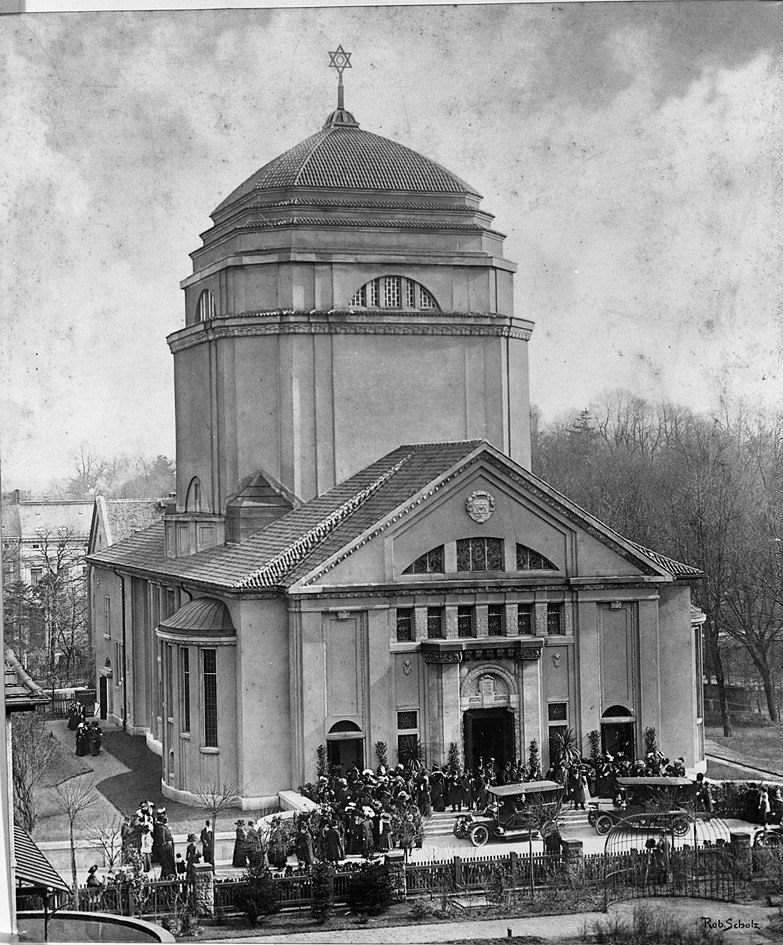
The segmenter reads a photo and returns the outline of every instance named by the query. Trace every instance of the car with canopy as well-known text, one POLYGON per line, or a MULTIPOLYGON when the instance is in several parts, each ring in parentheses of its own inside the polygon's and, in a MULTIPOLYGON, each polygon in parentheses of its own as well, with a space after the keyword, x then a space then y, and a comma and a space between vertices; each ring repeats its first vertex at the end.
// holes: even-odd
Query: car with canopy
POLYGON ((541 780, 488 787, 488 792, 492 799, 483 812, 470 812, 457 817, 453 830, 456 837, 469 840, 476 847, 485 845, 490 839, 503 840, 535 839, 542 830, 557 817, 562 802, 563 786, 553 781, 541 780))
POLYGON ((694 797, 694 785, 687 777, 615 777, 618 795, 622 798, 622 803, 611 808, 601 807, 596 801, 589 804, 588 821, 600 835, 606 835, 618 823, 634 818, 628 825, 634 829, 646 829, 653 823, 651 818, 648 823, 643 814, 656 815, 655 822, 656 826, 672 831, 677 837, 688 834, 694 797), (661 822, 660 814, 668 815, 661 822))

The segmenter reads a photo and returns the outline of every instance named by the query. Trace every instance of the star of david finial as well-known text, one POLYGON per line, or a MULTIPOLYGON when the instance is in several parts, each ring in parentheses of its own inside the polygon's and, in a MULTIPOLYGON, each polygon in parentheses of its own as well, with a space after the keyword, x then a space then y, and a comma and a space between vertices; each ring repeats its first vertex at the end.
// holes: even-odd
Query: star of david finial
POLYGON ((350 61, 352 52, 346 52, 341 43, 336 50, 329 52, 330 60, 329 67, 337 70, 339 78, 338 81, 338 109, 344 109, 343 73, 346 69, 353 68, 350 61))

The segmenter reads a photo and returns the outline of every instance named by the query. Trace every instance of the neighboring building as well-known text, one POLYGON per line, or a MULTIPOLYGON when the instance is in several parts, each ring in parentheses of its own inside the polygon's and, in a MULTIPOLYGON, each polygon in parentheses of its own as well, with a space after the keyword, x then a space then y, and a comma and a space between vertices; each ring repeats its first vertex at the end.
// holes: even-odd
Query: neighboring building
POLYGON ((35 587, 50 569, 59 570, 62 566, 66 569, 70 578, 81 577, 85 567, 84 560, 88 544, 92 500, 33 498, 29 494, 16 491, 3 494, 2 502, 3 579, 6 586, 10 583, 19 582, 35 587))
MULTIPOLYGON (((165 508, 165 499, 112 499, 99 495, 95 497, 89 535, 89 551, 94 552, 105 549, 145 529, 160 520, 165 508)), ((115 678, 110 657, 108 666, 105 659, 99 663, 96 671, 97 693, 101 718, 113 717, 125 720, 127 707, 121 675, 115 678), (120 688, 119 698, 115 700, 115 690, 120 688)), ((105 644, 96 643, 96 628, 101 628, 103 641, 112 639, 111 596, 105 596, 99 600, 94 587, 88 597, 89 624, 91 644, 96 652, 105 649, 105 644)), ((122 621, 122 610, 114 614, 115 626, 122 621)), ((124 666, 124 658, 120 657, 114 660, 114 665, 124 666)), ((124 637, 120 631, 120 652, 124 652, 124 637)))
POLYGON ((175 372, 178 488, 162 522, 90 555, 97 668, 112 683, 103 710, 162 754, 163 793, 189 802, 197 785, 220 777, 245 786, 243 804, 252 808, 314 776, 317 746, 325 744, 334 763, 375 764, 374 744, 384 740, 393 763, 422 746, 439 762, 455 742, 469 766, 482 754, 504 760, 526 756, 531 740, 538 739, 546 765, 553 736, 570 726, 587 752, 587 732, 600 729, 606 750, 638 750, 649 725, 670 757, 682 755, 689 767, 704 768, 700 715, 700 629, 691 620, 690 584, 700 573, 621 537, 530 473, 527 345, 533 323, 513 314, 512 264, 475 188, 415 152, 362 130, 340 106, 317 133, 259 170, 218 207, 185 283, 186 326, 169 337, 175 372))

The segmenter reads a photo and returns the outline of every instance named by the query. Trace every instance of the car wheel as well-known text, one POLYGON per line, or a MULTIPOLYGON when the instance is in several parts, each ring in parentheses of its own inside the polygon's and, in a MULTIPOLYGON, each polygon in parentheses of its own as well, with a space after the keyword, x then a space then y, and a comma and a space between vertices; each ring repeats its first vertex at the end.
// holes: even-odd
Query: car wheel
POLYGON ((609 833, 612 827, 612 822, 610 817, 604 814, 597 817, 594 825, 599 835, 605 836, 609 833))
POLYGON ((470 833, 470 839, 472 844, 476 847, 483 846, 488 842, 489 836, 489 832, 486 826, 480 824, 473 827, 470 833))
POLYGON ((689 823, 686 817, 681 817, 674 820, 672 824, 672 830, 675 835, 679 837, 687 835, 689 831, 689 823))
POLYGON ((453 833, 457 838, 462 839, 464 838, 466 833, 464 825, 458 822, 454 824, 453 833))
POLYGON ((588 814, 588 822, 590 826, 595 826, 596 817, 596 813, 593 809, 588 814))

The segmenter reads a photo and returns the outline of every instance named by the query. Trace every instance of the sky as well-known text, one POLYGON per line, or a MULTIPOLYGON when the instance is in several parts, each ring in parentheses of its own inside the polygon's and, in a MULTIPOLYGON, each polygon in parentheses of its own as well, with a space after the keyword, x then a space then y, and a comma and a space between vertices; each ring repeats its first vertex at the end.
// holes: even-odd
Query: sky
POLYGON ((776 409, 783 393, 783 281, 778 277, 783 247, 783 165, 777 158, 783 137, 783 7, 777 3, 685 2, 241 9, 107 13, 39 13, 0 17, 0 181, 0 436, 3 488, 34 488, 70 473, 82 442, 101 453, 174 454, 173 371, 165 336, 185 324, 181 280, 192 271, 189 258, 218 203, 257 168, 319 129, 335 102, 335 77, 327 54, 340 43, 354 55, 346 81, 346 105, 365 129, 401 142, 446 166, 477 189, 506 239, 505 253, 517 263, 515 313, 536 322, 530 345, 531 398, 548 420, 587 405, 609 389, 621 388, 652 400, 669 399, 703 411, 738 399, 776 409))

